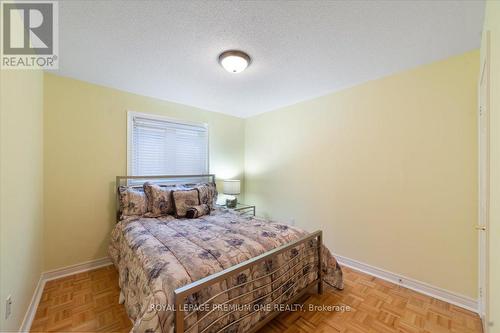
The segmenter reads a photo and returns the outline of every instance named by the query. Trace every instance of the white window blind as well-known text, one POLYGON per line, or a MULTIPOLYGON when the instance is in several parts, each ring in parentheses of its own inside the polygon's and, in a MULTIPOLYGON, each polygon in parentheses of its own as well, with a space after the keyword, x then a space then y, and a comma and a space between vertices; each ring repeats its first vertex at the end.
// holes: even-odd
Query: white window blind
POLYGON ((208 173, 208 129, 206 125, 182 123, 155 116, 131 113, 129 117, 129 174, 134 175, 195 175, 208 173))

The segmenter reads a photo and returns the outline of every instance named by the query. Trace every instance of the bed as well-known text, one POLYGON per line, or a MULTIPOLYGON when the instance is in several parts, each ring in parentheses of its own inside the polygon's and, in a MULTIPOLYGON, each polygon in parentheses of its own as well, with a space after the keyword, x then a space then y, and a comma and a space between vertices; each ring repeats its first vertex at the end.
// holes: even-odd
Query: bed
MULTIPOLYGON (((154 217, 136 216, 119 220, 112 232, 109 250, 110 256, 119 273, 119 284, 127 313, 133 322, 132 332, 191 332, 195 333, 216 332, 256 332, 281 311, 291 309, 283 305, 295 303, 305 293, 313 291, 322 292, 323 282, 342 290, 342 270, 323 243, 321 231, 310 233, 295 227, 252 216, 244 216, 234 211, 219 207, 200 217, 191 219, 177 218, 171 215, 154 217)), ((140 187, 143 180, 181 184, 207 182, 215 184, 215 175, 124 177, 117 177, 117 189, 123 185, 140 187)))

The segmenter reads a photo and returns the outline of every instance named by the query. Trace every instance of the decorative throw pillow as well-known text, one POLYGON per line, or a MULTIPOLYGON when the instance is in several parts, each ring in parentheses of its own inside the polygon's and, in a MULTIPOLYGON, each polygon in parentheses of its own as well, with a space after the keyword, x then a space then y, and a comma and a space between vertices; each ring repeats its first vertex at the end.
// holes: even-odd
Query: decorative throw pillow
POLYGON ((186 210, 186 218, 192 219, 193 218, 197 218, 210 213, 210 209, 207 204, 201 204, 201 205, 190 207, 186 210))
POLYGON ((206 183, 202 184, 198 184, 196 187, 199 193, 199 198, 200 204, 204 204, 208 205, 209 209, 212 210, 215 208, 215 203, 217 199, 217 192, 216 187, 214 183, 206 183))
POLYGON ((183 190, 173 191, 172 194, 177 217, 185 217, 186 215, 187 209, 194 206, 198 206, 200 204, 198 191, 196 188, 191 190, 183 190))
POLYGON ((145 214, 147 209, 146 204, 146 197, 144 192, 142 188, 138 188, 123 186, 119 186, 119 195, 120 211, 121 215, 120 218, 123 219, 127 216, 141 216, 145 214))
POLYGON ((172 200, 172 191, 176 188, 173 186, 160 186, 152 183, 146 182, 144 185, 144 191, 146 195, 147 199, 147 217, 158 217, 164 215, 169 215, 174 213, 174 206, 172 200))

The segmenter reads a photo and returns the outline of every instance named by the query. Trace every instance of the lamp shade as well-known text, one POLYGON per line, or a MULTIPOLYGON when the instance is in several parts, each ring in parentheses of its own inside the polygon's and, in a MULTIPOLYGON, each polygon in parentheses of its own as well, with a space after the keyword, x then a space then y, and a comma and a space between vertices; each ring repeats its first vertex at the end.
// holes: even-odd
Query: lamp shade
POLYGON ((223 193, 229 195, 236 195, 240 194, 240 180, 224 180, 223 183, 223 193))

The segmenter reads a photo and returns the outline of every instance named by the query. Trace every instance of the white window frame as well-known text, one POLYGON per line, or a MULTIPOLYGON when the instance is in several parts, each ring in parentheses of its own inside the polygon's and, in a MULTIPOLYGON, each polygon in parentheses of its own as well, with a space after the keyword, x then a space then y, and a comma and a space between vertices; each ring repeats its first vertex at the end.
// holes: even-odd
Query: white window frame
POLYGON ((196 126, 205 128, 207 132, 207 153, 206 170, 206 174, 209 174, 210 168, 210 149, 209 151, 210 143, 210 134, 209 127, 207 123, 201 123, 181 120, 169 117, 158 115, 127 110, 127 175, 132 177, 132 151, 133 143, 132 145, 133 135, 133 120, 135 116, 149 119, 162 121, 179 124, 181 125, 196 126))

